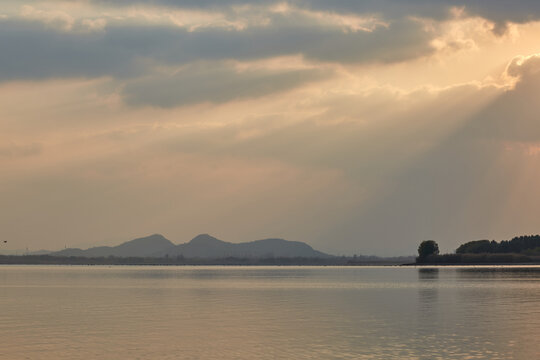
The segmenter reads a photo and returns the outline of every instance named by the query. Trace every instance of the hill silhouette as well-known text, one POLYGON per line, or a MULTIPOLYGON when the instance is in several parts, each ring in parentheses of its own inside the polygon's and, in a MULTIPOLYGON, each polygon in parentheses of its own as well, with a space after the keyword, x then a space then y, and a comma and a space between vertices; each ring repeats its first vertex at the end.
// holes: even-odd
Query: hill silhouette
POLYGON ((151 257, 180 256, 188 258, 213 258, 242 257, 253 258, 286 257, 327 258, 332 256, 314 249, 306 243, 281 239, 265 239, 241 243, 225 242, 207 234, 200 234, 187 243, 176 245, 161 235, 155 234, 150 236, 132 240, 114 247, 103 246, 90 248, 85 250, 71 248, 52 253, 51 255, 56 256, 99 257, 113 256, 118 257, 151 257))
POLYGON ((99 247, 95 247, 84 250, 76 248, 70 248, 51 253, 51 255, 58 256, 72 256, 95 257, 105 257, 109 256, 124 257, 147 257, 153 254, 163 251, 167 249, 174 248, 175 244, 159 234, 155 234, 145 237, 136 239, 126 242, 114 247, 103 246, 99 247))

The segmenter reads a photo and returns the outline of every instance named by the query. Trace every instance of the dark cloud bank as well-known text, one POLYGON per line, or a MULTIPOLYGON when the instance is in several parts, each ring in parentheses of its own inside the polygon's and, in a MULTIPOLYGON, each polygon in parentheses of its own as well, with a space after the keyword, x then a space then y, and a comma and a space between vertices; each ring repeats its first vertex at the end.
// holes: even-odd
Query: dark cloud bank
MULTIPOLYGON (((195 30, 163 25, 141 25, 113 22, 100 31, 90 32, 62 31, 38 22, 19 19, 0 19, 0 81, 33 80, 78 77, 111 77, 124 84, 124 97, 128 103, 167 107, 178 106, 196 102, 222 102, 237 98, 255 97, 290 89, 310 81, 317 81, 324 77, 320 71, 304 70, 289 70, 270 72, 239 72, 227 67, 226 61, 250 61, 281 56, 300 55, 307 60, 318 63, 362 64, 371 63, 395 63, 430 55, 435 51, 430 44, 434 36, 414 16, 428 17, 440 20, 450 17, 450 7, 464 7, 468 13, 492 19, 500 29, 508 22, 524 22, 537 19, 540 12, 540 3, 533 1, 515 1, 510 5, 504 1, 431 1, 419 0, 399 1, 395 0, 361 1, 299 1, 288 2, 298 8, 334 13, 363 15, 375 14, 388 22, 388 26, 375 26, 372 31, 345 31, 341 25, 324 24, 297 12, 264 14, 270 21, 266 26, 250 26, 243 30, 208 27, 195 30), (168 74, 154 71, 157 66, 173 68, 168 74), (174 70, 191 63, 189 69, 174 70), (225 85, 231 92, 221 95, 225 85), (147 91, 149 95, 145 100, 140 95, 147 91)), ((89 1, 96 4, 119 7, 134 5, 141 5, 223 11, 234 17, 233 5, 269 6, 277 3, 270 1, 245 1, 239 0, 205 1, 140 0, 132 2, 120 1, 89 1)))

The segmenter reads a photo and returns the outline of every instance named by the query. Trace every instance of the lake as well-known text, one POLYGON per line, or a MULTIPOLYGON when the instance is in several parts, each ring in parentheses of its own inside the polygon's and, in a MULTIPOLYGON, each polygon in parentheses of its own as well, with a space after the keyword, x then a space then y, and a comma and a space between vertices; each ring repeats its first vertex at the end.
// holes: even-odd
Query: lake
POLYGON ((442 267, 426 268, 404 267, 247 267, 57 266, 0 266, 0 359, 379 359, 539 359, 540 353, 540 267, 442 267))

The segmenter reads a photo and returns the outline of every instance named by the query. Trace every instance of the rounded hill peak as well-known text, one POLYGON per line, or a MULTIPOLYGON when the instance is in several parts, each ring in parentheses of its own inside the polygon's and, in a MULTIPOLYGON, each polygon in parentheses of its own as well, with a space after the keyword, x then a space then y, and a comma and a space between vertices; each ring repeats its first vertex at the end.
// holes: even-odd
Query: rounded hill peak
POLYGON ((191 240, 190 243, 211 243, 222 242, 222 241, 208 234, 202 234, 198 235, 191 240))

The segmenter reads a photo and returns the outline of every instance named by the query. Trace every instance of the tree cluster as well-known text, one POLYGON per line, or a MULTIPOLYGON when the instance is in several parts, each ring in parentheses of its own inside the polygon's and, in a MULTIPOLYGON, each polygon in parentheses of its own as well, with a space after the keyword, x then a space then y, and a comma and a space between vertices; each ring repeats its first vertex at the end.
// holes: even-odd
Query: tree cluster
POLYGON ((418 249, 419 259, 424 259, 432 255, 438 255, 439 253, 439 248, 437 243, 433 240, 428 240, 424 241, 420 244, 418 249))
POLYGON ((457 254, 470 254, 493 253, 521 253, 525 252, 532 253, 536 252, 540 253, 540 235, 531 235, 529 236, 523 236, 515 237, 509 241, 505 240, 500 242, 485 240, 472 241, 461 245, 456 251, 457 254))

